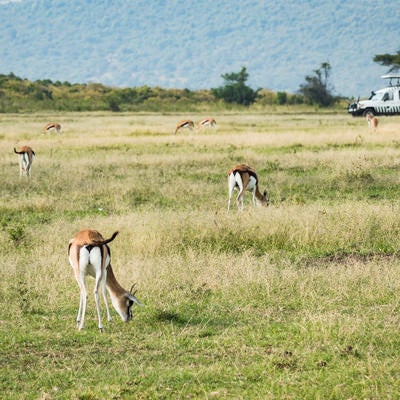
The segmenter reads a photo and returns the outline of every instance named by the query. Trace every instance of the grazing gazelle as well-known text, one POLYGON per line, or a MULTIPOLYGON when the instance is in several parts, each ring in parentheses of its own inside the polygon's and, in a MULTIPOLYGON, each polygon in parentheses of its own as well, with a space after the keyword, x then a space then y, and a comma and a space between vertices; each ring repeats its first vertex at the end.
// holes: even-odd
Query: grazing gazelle
POLYGON ((185 120, 179 121, 176 126, 174 133, 175 135, 180 129, 184 128, 188 128, 191 130, 193 130, 194 126, 194 122, 191 120, 187 119, 185 120))
POLYGON ((367 122, 369 127, 375 131, 377 131, 376 130, 378 126, 378 118, 372 114, 371 113, 367 113, 366 116, 367 122))
POLYGON ((30 146, 22 146, 18 151, 14 147, 14 152, 19 155, 19 173, 21 177, 25 172, 25 175, 29 177, 31 175, 31 171, 33 160, 35 156, 35 153, 30 146))
POLYGON ((58 123, 53 122, 51 123, 47 123, 49 124, 45 125, 42 131, 43 135, 44 134, 53 130, 55 130, 59 135, 61 132, 61 125, 58 123))
POLYGON ((233 167, 228 173, 228 189, 229 193, 228 208, 228 212, 230 208, 232 194, 234 189, 237 188, 239 191, 236 201, 238 209, 243 210, 244 205, 244 201, 243 197, 246 190, 253 192, 253 204, 256 205, 258 200, 263 206, 269 206, 269 201, 266 189, 262 195, 260 192, 258 186, 258 178, 255 170, 246 164, 240 164, 233 167))
POLYGON ((214 118, 210 117, 202 120, 197 124, 197 129, 201 129, 203 127, 210 126, 208 127, 215 128, 216 124, 216 120, 214 118))
POLYGON ((125 323, 132 319, 132 313, 131 308, 134 303, 142 305, 132 292, 133 286, 129 292, 123 288, 117 281, 114 275, 111 265, 111 255, 108 243, 114 240, 118 233, 118 230, 108 239, 104 239, 98 231, 86 229, 78 232, 69 242, 68 251, 69 261, 74 271, 75 277, 80 289, 80 299, 77 320, 79 330, 83 329, 88 295, 85 280, 86 274, 95 278, 94 295, 98 319, 98 327, 102 332, 103 326, 101 318, 99 299, 99 291, 102 293, 106 308, 108 322, 112 320, 107 299, 107 290, 110 295, 113 306, 125 323))

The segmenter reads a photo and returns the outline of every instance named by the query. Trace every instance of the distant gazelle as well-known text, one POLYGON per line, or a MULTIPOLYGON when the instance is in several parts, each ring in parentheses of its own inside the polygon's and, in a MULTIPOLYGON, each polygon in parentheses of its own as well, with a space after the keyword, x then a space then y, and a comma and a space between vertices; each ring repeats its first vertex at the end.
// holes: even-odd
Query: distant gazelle
POLYGON ((132 292, 133 286, 129 292, 123 288, 117 281, 114 275, 111 265, 111 255, 108 243, 114 240, 118 233, 118 230, 108 239, 104 239, 101 234, 97 231, 89 229, 79 231, 69 242, 68 249, 69 262, 74 271, 75 277, 80 289, 80 297, 77 321, 79 330, 83 329, 88 296, 85 280, 86 274, 95 278, 94 295, 98 320, 98 326, 101 332, 103 329, 100 310, 99 297, 99 291, 103 296, 107 314, 108 321, 112 320, 107 299, 107 290, 110 295, 113 306, 125 323, 132 319, 132 313, 131 308, 134 303, 142 305, 132 292))
POLYGON ((263 194, 260 193, 258 185, 259 181, 255 170, 246 164, 240 164, 233 167, 228 173, 228 192, 229 196, 228 205, 228 212, 231 204, 231 199, 233 192, 235 188, 239 190, 239 193, 236 199, 236 203, 239 210, 243 210, 244 206, 244 194, 246 190, 252 192, 253 196, 253 205, 260 203, 264 206, 269 206, 269 201, 266 189, 263 194))
POLYGON ((372 114, 371 113, 367 113, 366 116, 367 122, 369 127, 375 131, 377 131, 376 130, 378 126, 378 118, 372 114))
POLYGON ((19 155, 19 175, 21 176, 25 174, 28 178, 31 174, 32 165, 34 157, 35 157, 35 153, 31 147, 27 146, 22 146, 18 151, 14 147, 14 152, 19 155))
POLYGON ((188 119, 180 121, 179 121, 176 126, 174 133, 175 135, 180 129, 184 128, 188 128, 191 130, 193 130, 194 126, 194 122, 192 120, 188 119))
POLYGON ((43 127, 42 133, 44 134, 48 132, 53 131, 53 130, 57 132, 57 134, 60 134, 61 132, 61 128, 62 128, 60 124, 59 123, 51 122, 53 123, 49 123, 43 127))
POLYGON ((197 129, 202 129, 200 128, 209 126, 207 127, 215 128, 216 124, 216 120, 214 118, 210 117, 202 120, 197 124, 197 129))

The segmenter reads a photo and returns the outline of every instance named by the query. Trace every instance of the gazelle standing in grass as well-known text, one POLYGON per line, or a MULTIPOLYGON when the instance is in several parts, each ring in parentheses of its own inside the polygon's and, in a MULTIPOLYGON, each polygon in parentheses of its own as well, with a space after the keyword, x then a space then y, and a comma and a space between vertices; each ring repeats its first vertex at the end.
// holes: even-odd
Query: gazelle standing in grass
POLYGON ((61 132, 61 128, 62 128, 60 124, 55 122, 51 122, 53 123, 49 123, 43 127, 42 133, 45 134, 45 133, 53 131, 53 130, 57 132, 57 134, 60 134, 61 132))
POLYGON ((378 118, 371 113, 367 113, 366 116, 367 122, 369 127, 375 131, 377 131, 376 130, 378 126, 378 118))
POLYGON ((269 201, 266 189, 263 194, 260 193, 258 185, 258 177, 254 169, 246 164, 240 164, 233 167, 228 173, 228 192, 229 196, 228 205, 228 212, 231 204, 231 199, 233 192, 235 188, 239 190, 239 193, 236 199, 236 203, 239 210, 243 210, 244 206, 244 194, 246 190, 252 192, 253 196, 253 205, 259 203, 264 206, 269 206, 269 201))
POLYGON ((80 299, 77 320, 79 330, 83 329, 88 296, 85 278, 88 274, 95 278, 94 295, 98 319, 98 327, 102 332, 103 328, 100 311, 99 296, 99 291, 102 293, 106 308, 108 322, 112 320, 107 299, 107 290, 110 295, 113 306, 124 322, 129 322, 132 318, 132 313, 131 308, 134 303, 142 305, 132 292, 133 286, 129 292, 122 287, 115 278, 111 264, 111 255, 108 243, 114 240, 118 233, 118 230, 108 239, 104 239, 98 231, 86 229, 78 232, 69 242, 68 251, 69 261, 74 271, 75 277, 80 289, 80 299))
POLYGON ((199 130, 204 127, 208 127, 207 126, 211 128, 215 128, 216 126, 216 121, 214 118, 210 117, 202 120, 197 124, 197 129, 199 130))
POLYGON ((25 174, 28 178, 31 174, 32 165, 35 155, 35 153, 31 147, 27 146, 23 146, 17 151, 15 147, 14 148, 14 152, 19 155, 19 175, 21 176, 25 174))
POLYGON ((187 128, 191 130, 193 130, 194 126, 194 122, 193 121, 189 119, 184 119, 186 120, 179 121, 176 126, 174 133, 175 135, 180 129, 184 128, 187 128))

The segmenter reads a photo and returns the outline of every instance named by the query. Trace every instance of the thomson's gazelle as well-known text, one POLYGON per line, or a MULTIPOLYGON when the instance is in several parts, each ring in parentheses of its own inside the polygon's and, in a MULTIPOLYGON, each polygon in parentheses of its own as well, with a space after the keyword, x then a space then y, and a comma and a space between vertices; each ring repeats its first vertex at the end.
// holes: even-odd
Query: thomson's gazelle
POLYGON ((269 206, 269 201, 266 189, 262 195, 260 192, 258 186, 258 178, 255 170, 250 167, 246 164, 240 164, 233 167, 228 173, 228 189, 229 193, 228 208, 228 212, 230 208, 232 194, 234 189, 237 188, 239 191, 236 201, 237 206, 239 210, 242 210, 244 206, 244 194, 246 190, 253 192, 253 203, 255 206, 258 202, 265 206, 269 206))
POLYGON ((19 154, 19 173, 21 177, 25 172, 25 176, 30 176, 33 160, 35 156, 35 153, 30 146, 23 146, 17 151, 15 147, 14 149, 14 153, 19 154))
POLYGON ((100 311, 99 296, 99 291, 102 293, 106 308, 108 322, 111 318, 107 297, 107 290, 110 295, 113 305, 123 321, 128 323, 132 318, 132 313, 131 308, 134 303, 142 305, 132 292, 133 286, 129 292, 122 287, 115 278, 111 264, 111 255, 108 243, 114 240, 119 232, 114 232, 112 236, 108 239, 104 239, 98 231, 87 229, 78 232, 69 242, 68 251, 69 261, 74 271, 75 277, 80 289, 80 299, 77 320, 79 330, 83 329, 88 296, 85 280, 86 274, 95 278, 94 295, 98 319, 98 327, 102 332, 103 328, 100 311))
POLYGON ((210 117, 202 120, 197 124, 197 129, 201 129, 203 127, 210 126, 208 127, 215 128, 216 124, 216 120, 214 118, 210 117))
POLYGON ((180 129, 184 128, 188 128, 191 130, 193 130, 194 126, 194 122, 191 120, 187 119, 185 120, 179 121, 176 126, 174 133, 175 135, 180 129))
POLYGON ((42 131, 43 135, 44 134, 47 132, 51 132, 49 131, 55 130, 59 135, 61 132, 61 125, 58 123, 53 122, 51 123, 47 123, 49 124, 45 125, 42 131))
POLYGON ((366 116, 367 122, 369 127, 375 131, 377 129, 378 125, 378 118, 372 114, 371 113, 367 113, 366 116))

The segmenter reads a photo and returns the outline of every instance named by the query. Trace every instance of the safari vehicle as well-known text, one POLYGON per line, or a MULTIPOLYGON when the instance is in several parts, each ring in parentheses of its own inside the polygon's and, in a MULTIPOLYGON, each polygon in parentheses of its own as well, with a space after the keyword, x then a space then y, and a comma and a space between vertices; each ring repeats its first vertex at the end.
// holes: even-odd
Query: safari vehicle
POLYGON ((348 113, 350 113, 354 116, 365 116, 366 114, 379 115, 400 115, 400 74, 392 74, 388 75, 383 75, 382 78, 389 80, 388 86, 375 92, 373 90, 368 100, 358 100, 355 102, 348 105, 348 113), (392 84, 393 80, 396 83, 392 84))

